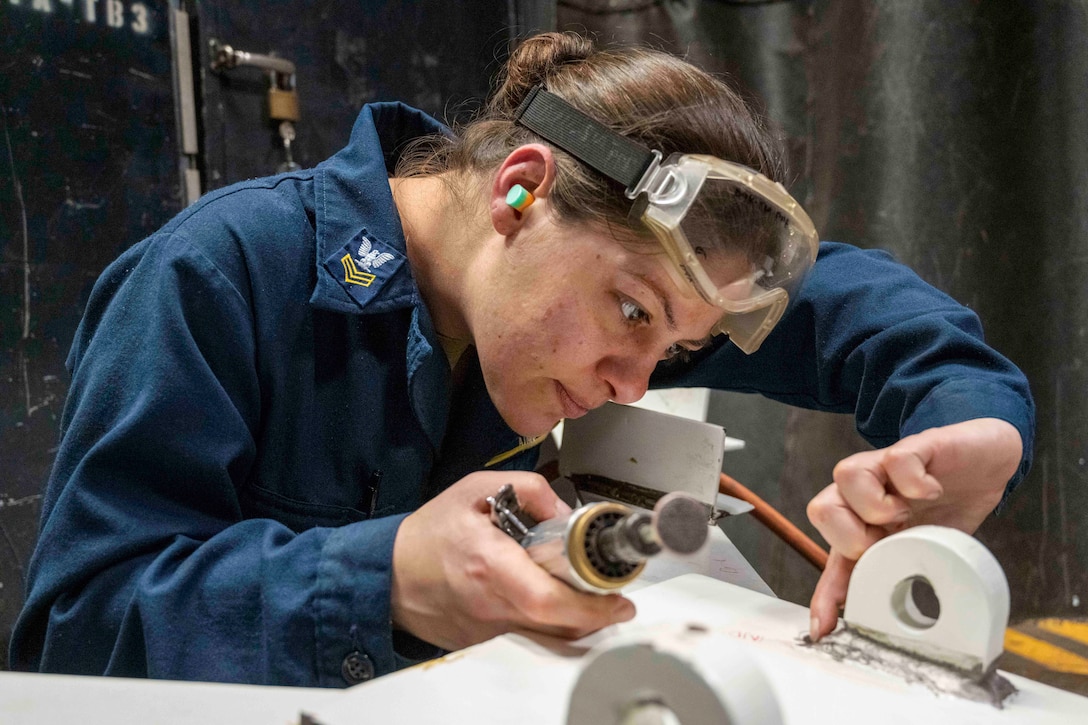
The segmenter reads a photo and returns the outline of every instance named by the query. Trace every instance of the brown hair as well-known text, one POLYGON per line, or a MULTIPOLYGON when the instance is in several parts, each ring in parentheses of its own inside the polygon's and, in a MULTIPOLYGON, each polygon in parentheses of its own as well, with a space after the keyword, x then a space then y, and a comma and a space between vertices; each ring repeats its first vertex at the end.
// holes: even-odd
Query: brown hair
MULTIPOLYGON (((675 152, 708 154, 742 164, 778 181, 784 173, 783 150, 762 119, 730 86, 685 61, 663 52, 641 47, 597 48, 591 40, 574 33, 544 33, 527 39, 517 47, 496 79, 496 89, 479 115, 450 138, 430 138, 403 156, 396 173, 402 176, 442 173, 446 171, 485 173, 497 167, 512 150, 527 143, 547 143, 531 131, 513 122, 514 113, 531 89, 539 84, 610 128, 668 156, 675 152)), ((557 167, 556 179, 549 200, 560 221, 631 229, 641 236, 645 232, 627 219, 631 206, 621 185, 596 172, 553 145, 557 167)))

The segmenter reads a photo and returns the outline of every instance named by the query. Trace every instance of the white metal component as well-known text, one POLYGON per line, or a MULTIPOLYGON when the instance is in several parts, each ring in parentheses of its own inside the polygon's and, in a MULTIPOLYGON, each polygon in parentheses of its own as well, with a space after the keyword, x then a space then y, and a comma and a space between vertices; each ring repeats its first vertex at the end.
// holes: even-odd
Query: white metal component
POLYGON ((676 723, 680 725, 779 725, 783 719, 772 688, 755 659, 735 643, 721 635, 711 635, 703 628, 665 631, 653 637, 628 642, 606 643, 590 653, 571 693, 567 718, 567 725, 634 725, 676 723))
POLYGON ((609 403, 581 418, 566 421, 564 437, 559 458, 560 475, 592 474, 664 492, 679 491, 689 493, 712 508, 716 501, 726 434, 720 426, 633 407, 609 403))
POLYGON ((725 636, 755 659, 772 686, 785 725, 945 725, 1065 725, 1088 722, 1088 699, 1014 675, 1005 675, 1019 691, 1000 710, 991 705, 936 693, 899 675, 879 670, 862 661, 836 660, 799 642, 800 634, 809 632, 809 609, 703 576, 688 575, 637 590, 629 596, 639 609, 635 620, 597 633, 574 644, 541 636, 506 635, 452 654, 443 659, 386 676, 347 690, 342 698, 310 712, 322 725, 355 725, 365 720, 393 725, 440 721, 449 725, 560 725, 565 722, 570 697, 590 648, 614 637, 637 638, 652 630, 694 622, 703 624, 712 634, 725 636))
MULTIPOLYGON (((690 494, 718 511, 738 515, 752 509, 750 504, 718 493, 718 484, 724 450, 730 450, 730 441, 743 448, 743 442, 728 438, 719 426, 640 405, 652 396, 648 394, 638 407, 608 404, 566 424, 567 433, 559 452, 559 468, 562 475, 574 473, 597 475, 664 492, 679 491, 690 494)), ((659 581, 685 573, 695 572, 742 585, 771 596, 772 591, 715 525, 709 532, 711 545, 695 555, 681 556, 666 552, 649 560, 640 580, 659 581)), ((704 389, 649 391, 664 394, 674 412, 705 415, 708 391, 704 389)))
POLYGON ((710 390, 706 388, 673 388, 673 389, 648 390, 639 401, 631 404, 632 406, 701 421, 706 421, 710 398, 710 390))
POLYGON ((717 493, 715 504, 716 509, 730 515, 740 515, 754 510, 754 506, 750 503, 741 499, 721 493, 717 493))
MULTIPOLYGON (((711 391, 706 388, 672 388, 650 390, 639 400, 630 406, 706 422, 711 391)), ((741 450, 745 448, 745 440, 725 435, 725 452, 741 450)), ((564 425, 562 421, 551 432, 557 448, 562 445, 562 433, 564 425)))
POLYGON ((853 572, 848 589, 844 620, 867 635, 927 658, 950 664, 964 670, 983 672, 1001 655, 1009 614, 1009 587, 1002 568, 988 549, 968 534, 947 527, 920 526, 910 528, 881 540, 863 554, 853 572), (929 583, 939 603, 939 613, 935 618, 922 613, 914 600, 912 586, 919 578, 929 583))

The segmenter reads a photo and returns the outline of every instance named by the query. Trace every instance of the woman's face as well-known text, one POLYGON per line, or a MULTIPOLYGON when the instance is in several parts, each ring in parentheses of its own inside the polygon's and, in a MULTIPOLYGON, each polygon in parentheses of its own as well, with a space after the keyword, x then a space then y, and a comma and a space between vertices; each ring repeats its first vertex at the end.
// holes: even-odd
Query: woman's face
POLYGON ((656 364, 682 348, 694 349, 704 344, 722 312, 690 293, 683 294, 667 270, 664 255, 630 252, 605 231, 559 226, 548 220, 537 229, 507 243, 501 254, 492 259, 481 276, 471 315, 474 338, 488 392, 504 420, 521 436, 546 433, 562 418, 576 418, 606 402, 631 403, 643 397, 656 364))

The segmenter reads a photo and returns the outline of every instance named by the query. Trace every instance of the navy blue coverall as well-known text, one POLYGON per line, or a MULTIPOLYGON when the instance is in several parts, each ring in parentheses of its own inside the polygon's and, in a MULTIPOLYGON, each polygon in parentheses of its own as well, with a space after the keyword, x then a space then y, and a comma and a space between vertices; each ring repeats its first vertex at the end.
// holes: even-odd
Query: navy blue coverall
MULTIPOLYGON (((493 408, 476 369, 451 401, 450 369, 406 259, 405 242, 387 180, 405 140, 444 129, 425 114, 397 103, 364 107, 346 148, 316 168, 243 183, 207 195, 152 236, 129 249, 104 272, 94 289, 68 359, 72 377, 55 466, 44 499, 42 525, 29 573, 27 599, 10 646, 14 669, 313 686, 336 686, 389 672, 428 654, 426 647, 396 646, 389 615, 393 541, 402 518, 440 490, 520 443, 493 408), (357 261, 363 250, 392 255, 365 285, 357 261)), ((1029 467, 1035 413, 1026 380, 1012 364, 984 344, 977 316, 883 254, 825 242, 797 300, 758 352, 748 357, 727 342, 655 373, 653 387, 698 386, 759 393, 798 406, 854 414, 859 431, 878 447, 925 429, 979 417, 1004 418, 1021 432, 1026 453, 1009 491, 1029 467)), ((499 468, 532 468, 537 452, 530 449, 503 460, 499 468)))

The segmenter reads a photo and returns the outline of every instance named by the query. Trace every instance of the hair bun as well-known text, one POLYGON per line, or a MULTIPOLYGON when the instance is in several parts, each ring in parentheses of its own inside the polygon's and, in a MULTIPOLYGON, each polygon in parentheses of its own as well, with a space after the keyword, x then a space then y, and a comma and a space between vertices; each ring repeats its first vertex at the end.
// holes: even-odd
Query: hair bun
POLYGON ((490 104, 491 111, 503 115, 513 113, 534 86, 545 83, 563 66, 583 61, 593 55, 596 49, 592 41, 576 33, 570 32, 549 32, 533 36, 522 42, 512 53, 499 77, 499 84, 490 104))

